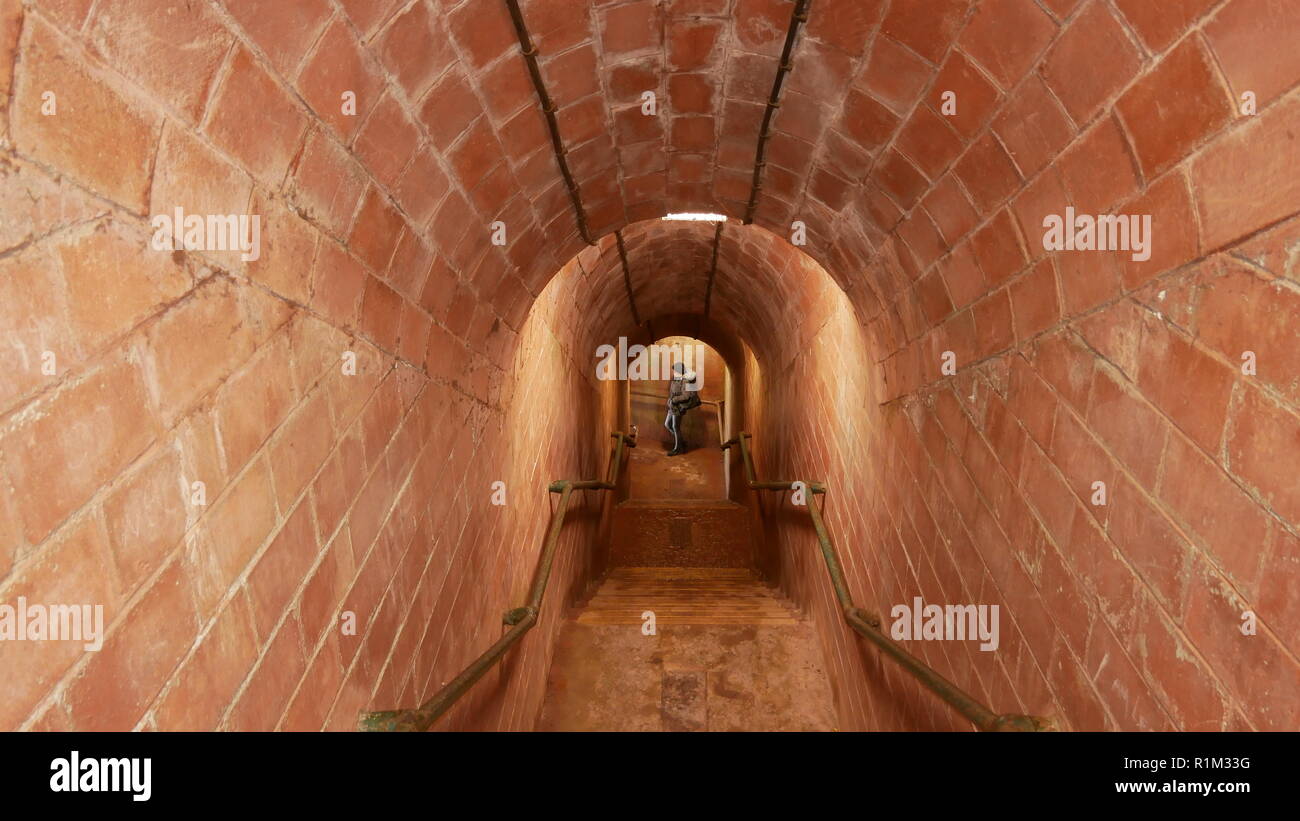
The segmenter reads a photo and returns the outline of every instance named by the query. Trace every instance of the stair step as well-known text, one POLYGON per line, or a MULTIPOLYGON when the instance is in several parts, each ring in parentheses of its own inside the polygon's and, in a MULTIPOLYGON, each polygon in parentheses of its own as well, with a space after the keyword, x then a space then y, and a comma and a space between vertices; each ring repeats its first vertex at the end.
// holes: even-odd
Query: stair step
POLYGON ((675 589, 652 589, 632 587, 621 589, 603 590, 600 594, 602 600, 642 599, 649 598, 672 600, 682 599, 684 592, 697 599, 735 599, 745 601, 753 601, 756 595, 752 592, 741 590, 704 590, 679 588, 675 589))
POLYGON ((683 500, 661 501, 638 500, 620 504, 614 510, 610 540, 611 547, 610 560, 615 567, 693 567, 701 569, 724 567, 743 569, 752 565, 754 553, 750 529, 751 512, 743 506, 729 501, 695 501, 683 500))
MULTIPOLYGON (((798 624, 799 620, 791 616, 730 616, 699 614, 680 615, 672 614, 660 614, 656 611, 656 628, 668 626, 723 626, 727 625, 744 626, 777 626, 798 624)), ((584 613, 576 620, 578 624, 596 626, 628 626, 645 624, 640 615, 588 614, 584 613)))
POLYGON ((607 577, 611 579, 630 578, 645 578, 702 579, 732 579, 757 580, 756 574, 747 568, 683 567, 620 567, 611 570, 607 577))
POLYGON ((621 509, 674 510, 691 509, 724 510, 744 509, 744 506, 727 499, 665 499, 642 498, 625 500, 616 506, 621 509))
POLYGON ((797 624, 800 620, 799 614, 747 568, 725 568, 636 567, 613 569, 576 619, 580 624, 619 625, 642 624, 642 612, 654 611, 657 625, 766 625, 797 624))

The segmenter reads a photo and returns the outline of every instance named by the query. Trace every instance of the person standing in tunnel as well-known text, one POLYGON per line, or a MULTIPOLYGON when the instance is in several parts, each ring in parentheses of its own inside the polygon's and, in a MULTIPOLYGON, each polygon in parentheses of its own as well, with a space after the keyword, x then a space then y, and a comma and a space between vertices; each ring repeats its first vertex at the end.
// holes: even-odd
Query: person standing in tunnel
POLYGON ((696 373, 686 369, 682 361, 673 364, 674 376, 670 384, 668 400, 668 412, 664 425, 674 434, 674 448, 668 452, 669 456, 682 454, 686 449, 686 443, 681 431, 681 422, 687 411, 700 405, 696 373))

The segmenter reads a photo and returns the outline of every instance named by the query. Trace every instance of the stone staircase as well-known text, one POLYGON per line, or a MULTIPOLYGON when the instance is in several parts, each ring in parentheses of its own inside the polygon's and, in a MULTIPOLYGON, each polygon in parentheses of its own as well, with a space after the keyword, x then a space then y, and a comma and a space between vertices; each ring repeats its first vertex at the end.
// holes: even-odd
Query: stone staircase
POLYGON ((644 623, 643 613, 652 612, 658 627, 686 625, 793 625, 799 622, 799 615, 790 604, 762 582, 751 570, 743 568, 624 567, 612 570, 576 618, 577 623, 587 625, 640 625, 644 623))
POLYGON ((609 564, 615 567, 687 567, 746 568, 754 565, 753 548, 750 533, 750 513, 744 506, 725 500, 699 500, 666 499, 662 500, 634 500, 619 504, 614 511, 609 564))
POLYGON ((835 729, 831 692, 816 634, 801 614, 747 568, 689 567, 615 567, 592 596, 562 627, 548 679, 546 698, 537 729, 545 731, 820 731, 835 729))

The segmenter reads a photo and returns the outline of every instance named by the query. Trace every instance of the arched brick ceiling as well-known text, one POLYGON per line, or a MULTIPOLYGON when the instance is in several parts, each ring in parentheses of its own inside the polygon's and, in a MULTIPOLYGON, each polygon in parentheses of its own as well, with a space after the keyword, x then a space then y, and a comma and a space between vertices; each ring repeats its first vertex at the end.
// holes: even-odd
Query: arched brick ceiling
MULTIPOLYGON (((715 236, 715 224, 653 220, 640 221, 622 230, 636 312, 644 327, 634 322, 615 237, 608 236, 575 258, 585 274, 579 301, 589 306, 588 320, 594 335, 601 343, 623 335, 635 340, 644 335, 646 324, 660 335, 659 318, 703 314, 715 236)), ((765 228, 728 222, 722 231, 708 321, 740 337, 765 358, 786 362, 801 342, 799 334, 819 327, 818 315, 829 303, 820 297, 825 289, 838 287, 815 260, 765 228)))
MULTIPOLYGON (((797 219, 807 226, 806 252, 843 288, 865 324, 880 361, 896 356, 902 370, 928 346, 986 352, 1011 333, 1005 294, 968 311, 984 288, 1002 282, 1036 252, 1031 239, 1044 215, 1072 204, 1083 213, 1103 213, 1138 196, 1190 147, 1150 122, 1148 99, 1163 79, 1127 87, 1141 62, 1171 46, 1145 0, 815 0, 799 34, 768 144, 755 223, 784 239, 797 219), (956 113, 940 113, 946 91, 956 94, 956 113), (1106 51, 1108 72, 1094 60, 1106 51)), ((560 140, 579 188, 590 237, 604 244, 613 232, 673 210, 711 210, 741 219, 750 192, 761 119, 794 7, 792 0, 520 0, 523 18, 537 49, 542 80, 555 103, 560 140), (642 115, 640 94, 650 89, 658 96, 655 116, 642 115)), ((563 263, 585 247, 506 3, 442 0, 450 45, 434 86, 419 98, 423 119, 456 182, 430 224, 437 238, 466 236, 451 253, 453 268, 512 325, 533 297, 563 263), (508 249, 483 249, 475 226, 496 219, 506 220, 513 234, 508 249)), ((688 282, 704 248, 679 244, 661 279, 638 285, 647 316, 679 290, 699 294, 688 282)), ((747 290, 721 277, 714 310, 752 328, 760 319, 774 323, 757 334, 777 334, 782 312, 729 301, 747 290)), ((1194 37, 1176 55, 1200 70, 1207 62, 1204 45, 1194 37)), ((647 239, 647 258, 664 260, 670 239, 647 239)), ((1226 97, 1201 106, 1222 124, 1226 97)), ((1169 11, 1174 18, 1194 20, 1193 3, 1169 11)))
MULTIPOLYGON (((749 197, 760 124, 794 6, 790 0, 636 0, 618 3, 571 0, 521 0, 522 15, 536 45, 543 80, 557 107, 559 129, 594 239, 674 210, 716 210, 739 220, 749 197), (641 114, 641 94, 654 90, 659 105, 655 117, 641 114)), ((810 252, 826 265, 836 258, 830 239, 846 221, 851 235, 839 257, 861 267, 880 231, 868 206, 880 193, 863 183, 881 143, 917 98, 936 66, 892 41, 877 62, 866 59, 884 24, 903 40, 924 41, 923 52, 937 58, 951 19, 961 19, 967 3, 894 3, 901 10, 886 16, 884 1, 818 0, 799 36, 773 128, 756 222, 784 237, 795 217, 808 223, 810 252), (865 95, 872 89, 887 105, 865 95)), ((584 245, 505 3, 447 3, 446 29, 455 47, 448 70, 425 98, 422 113, 436 143, 479 213, 522 227, 507 254, 532 292, 584 245)), ((691 246, 696 258, 673 261, 663 283, 672 285, 710 251, 691 246)), ((728 291, 720 282, 718 308, 728 291)))

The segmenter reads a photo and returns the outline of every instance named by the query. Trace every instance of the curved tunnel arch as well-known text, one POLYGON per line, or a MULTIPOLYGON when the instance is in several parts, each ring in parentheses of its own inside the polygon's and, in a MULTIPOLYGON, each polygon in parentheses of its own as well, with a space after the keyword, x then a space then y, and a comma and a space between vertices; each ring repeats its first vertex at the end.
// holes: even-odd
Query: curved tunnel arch
POLYGON ((591 338, 603 342, 623 336, 636 340, 653 331, 658 336, 662 317, 692 317, 697 332, 715 323, 772 362, 788 363, 802 342, 801 328, 818 326, 822 318, 814 312, 826 305, 819 299, 823 290, 842 287, 814 257, 764 227, 726 222, 720 238, 708 318, 704 314, 716 231, 713 223, 665 221, 658 218, 639 221, 622 230, 631 290, 631 303, 614 235, 607 235, 556 271, 556 277, 573 270, 562 286, 588 306, 596 320, 588 326, 591 338), (640 324, 633 320, 633 301, 640 324))
MULTIPOLYGON (((568 11, 537 1, 521 3, 523 19, 538 49, 540 74, 554 105, 566 158, 576 181, 590 235, 603 254, 616 230, 628 232, 675 210, 725 213, 736 227, 744 215, 754 164, 754 139, 789 19, 789 8, 779 3, 747 8, 741 17, 728 13, 727 3, 677 3, 661 10, 642 7, 597 12, 582 5, 568 11), (642 115, 640 94, 649 82, 661 102, 652 116, 642 115), (662 23, 666 42, 650 32, 662 23)), ((754 224, 786 237, 795 219, 805 224, 809 242, 803 250, 839 281, 867 322, 908 288, 910 281, 882 270, 894 257, 891 232, 916 198, 920 177, 905 153, 885 154, 880 148, 921 87, 941 66, 890 53, 890 59, 870 62, 872 35, 883 22, 898 41, 929 56, 939 45, 926 37, 952 37, 961 14, 954 5, 938 14, 936 34, 913 30, 902 13, 886 14, 883 4, 822 3, 801 35, 797 71, 790 73, 773 125, 754 224), (908 72, 907 82, 882 93, 899 71, 908 72), (883 106, 866 93, 869 89, 889 101, 883 106), (908 188, 893 184, 902 175, 908 188)), ((450 180, 462 179, 464 195, 454 188, 433 221, 436 233, 457 235, 470 227, 469 212, 506 223, 516 238, 505 251, 477 257, 463 241, 452 251, 452 266, 471 272, 468 279, 503 317, 519 317, 519 307, 506 284, 517 276, 534 295, 565 262, 585 251, 567 190, 557 176, 545 122, 526 77, 513 27, 503 5, 487 5, 472 12, 461 6, 448 19, 453 38, 473 25, 472 61, 486 69, 462 77, 486 105, 487 118, 475 119, 469 110, 431 109, 451 116, 439 132, 446 135, 450 180)), ((938 97, 921 101, 922 109, 938 106, 938 97)), ((915 142, 905 149, 916 156, 923 146, 915 142)))
MULTIPOLYGON (((541 320, 558 298, 573 314, 562 322, 573 336, 572 366, 585 369, 583 389, 601 396, 581 423, 599 431, 627 422, 618 409, 626 383, 606 384, 606 392, 593 379, 596 347, 627 337, 629 344, 646 344, 672 334, 696 337, 716 347, 736 377, 736 423, 758 436, 752 447, 760 472, 788 464, 800 478, 819 479, 841 436, 851 431, 854 451, 874 450, 885 430, 875 427, 874 410, 881 394, 879 368, 864 325, 840 284, 813 257, 763 226, 727 223, 722 230, 709 319, 702 314, 716 228, 713 224, 644 219, 622 231, 640 325, 634 321, 614 236, 606 236, 562 267, 543 291, 534 318, 541 320)), ((753 506, 764 536, 756 546, 759 568, 795 599, 816 603, 825 621, 836 622, 836 609, 806 521, 777 504, 766 505, 745 488, 739 462, 732 463, 732 498, 753 506)), ((870 651, 844 636, 839 651, 846 663, 859 668, 878 663, 870 651)), ((846 497, 826 508, 833 525, 846 525, 854 514, 846 497)), ((845 562, 850 579, 861 580, 867 572, 856 556, 845 562)), ((856 496, 862 483, 878 480, 857 475, 846 489, 856 496)), ((516 357, 516 372, 534 367, 532 357, 516 357)), ((530 439, 522 434, 516 442, 517 452, 527 451, 530 439)), ((577 588, 567 588, 561 599, 578 596, 577 588)), ((587 559, 592 569, 601 567, 599 557, 587 559)))

